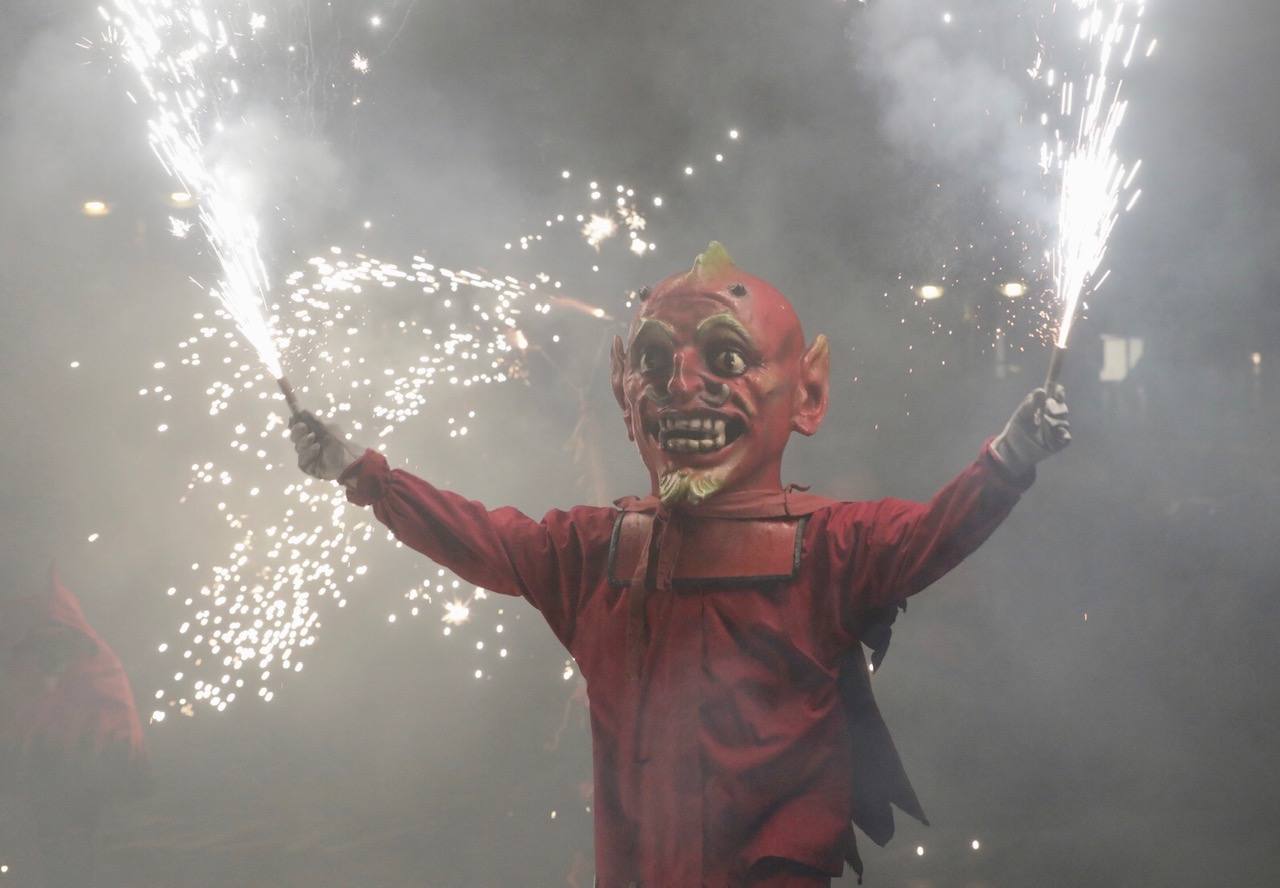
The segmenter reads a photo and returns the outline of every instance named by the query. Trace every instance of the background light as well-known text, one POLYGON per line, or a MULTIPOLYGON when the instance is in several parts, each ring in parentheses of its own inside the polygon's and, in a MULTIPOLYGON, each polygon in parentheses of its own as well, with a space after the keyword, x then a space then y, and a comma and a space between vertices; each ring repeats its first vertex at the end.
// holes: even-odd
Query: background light
POLYGON ((1010 298, 1018 298, 1023 297, 1026 293, 1026 286, 1020 282, 1009 282, 1001 286, 1000 291, 1003 296, 1010 298))
POLYGON ((921 299, 928 301, 938 299, 946 292, 942 286, 931 284, 927 284, 919 287, 918 294, 921 299))
POLYGON ((85 201, 82 207, 82 211, 86 216, 95 217, 107 216, 110 212, 110 208, 105 202, 98 200, 85 201))
POLYGON ((174 191, 169 196, 170 201, 173 206, 181 208, 187 208, 193 206, 195 201, 193 197, 190 193, 183 191, 174 191))

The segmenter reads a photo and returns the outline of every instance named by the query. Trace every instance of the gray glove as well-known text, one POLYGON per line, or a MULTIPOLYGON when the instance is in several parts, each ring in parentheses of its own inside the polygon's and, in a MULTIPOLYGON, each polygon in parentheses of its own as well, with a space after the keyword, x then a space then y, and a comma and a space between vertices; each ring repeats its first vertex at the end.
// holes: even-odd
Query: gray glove
POLYGON ((1066 447, 1072 441, 1064 388, 1059 384, 1055 384, 1052 398, 1043 387, 1032 391, 1021 403, 998 438, 992 443, 992 450, 999 461, 1015 476, 1022 476, 1030 472, 1034 465, 1066 447))
POLYGON ((358 459, 364 451, 349 443, 338 426, 324 423, 308 410, 294 415, 290 429, 290 435, 298 455, 299 468, 304 472, 322 480, 337 480, 344 470, 358 459))

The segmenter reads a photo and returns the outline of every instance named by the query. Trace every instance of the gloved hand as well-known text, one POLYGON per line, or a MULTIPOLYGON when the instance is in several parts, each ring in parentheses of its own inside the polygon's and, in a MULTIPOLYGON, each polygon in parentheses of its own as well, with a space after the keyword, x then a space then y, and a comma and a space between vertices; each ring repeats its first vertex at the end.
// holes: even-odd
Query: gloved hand
POLYGON ((998 438, 991 445, 997 459, 1015 476, 1026 475, 1038 463, 1067 446, 1071 438, 1064 388, 1059 384, 1054 384, 1051 398, 1043 387, 1034 390, 1021 403, 998 438))
POLYGON ((294 416, 290 428, 290 435, 298 455, 299 468, 304 472, 322 480, 337 480, 344 470, 359 458, 363 452, 347 441, 338 425, 325 424, 309 411, 303 411, 294 416))

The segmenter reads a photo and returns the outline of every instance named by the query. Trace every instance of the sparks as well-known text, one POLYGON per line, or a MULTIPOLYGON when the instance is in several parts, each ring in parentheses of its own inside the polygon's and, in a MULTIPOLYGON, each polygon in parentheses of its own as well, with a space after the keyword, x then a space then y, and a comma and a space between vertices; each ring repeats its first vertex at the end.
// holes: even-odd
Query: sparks
POLYGON ((127 49, 126 36, 121 30, 113 25, 108 25, 97 39, 83 38, 75 45, 89 54, 84 64, 100 64, 107 73, 113 72, 123 60, 127 49))
MULTIPOLYGON (((317 641, 323 613, 342 609, 369 572, 361 552, 388 536, 370 516, 350 508, 341 489, 298 476, 292 465, 279 462, 287 445, 287 415, 264 407, 279 403, 272 377, 256 368, 228 313, 221 309, 211 318, 197 312, 194 332, 177 343, 178 360, 153 362, 156 372, 192 373, 206 386, 208 423, 226 432, 224 456, 192 464, 184 502, 207 505, 224 525, 229 543, 223 559, 192 564, 194 588, 181 593, 175 585, 165 595, 183 610, 174 635, 159 641, 161 655, 175 659, 172 684, 156 693, 165 710, 192 716, 199 707, 221 712, 244 696, 270 702, 283 678, 301 671, 307 650, 317 641), (218 368, 210 381, 206 367, 218 368)), ((455 417, 440 417, 439 402, 518 378, 527 336, 517 324, 537 283, 441 267, 418 255, 401 265, 334 247, 284 278, 286 290, 272 306, 284 338, 294 344, 291 355, 308 374, 300 392, 311 397, 317 409, 348 427, 354 439, 383 448, 402 427, 434 422, 460 443, 478 414, 474 404, 455 417), (402 290, 417 294, 415 315, 404 318, 404 303, 381 296, 402 290)), ((476 604, 488 596, 440 568, 405 593, 405 609, 388 622, 438 609, 447 634, 472 620, 476 604)), ((165 386, 144 387, 143 395, 163 399, 165 386)))
POLYGON ((1107 275, 1099 274, 1118 215, 1134 206, 1141 191, 1133 192, 1121 210, 1122 195, 1134 182, 1140 162, 1129 167, 1120 159, 1115 140, 1127 108, 1116 69, 1126 67, 1133 53, 1124 51, 1136 41, 1145 0, 1071 0, 1081 19, 1078 35, 1092 54, 1092 62, 1083 82, 1085 88, 1077 90, 1076 81, 1065 77, 1059 89, 1061 116, 1065 118, 1063 129, 1075 134, 1070 144, 1042 148, 1042 169, 1060 174, 1057 242, 1051 251, 1051 269, 1061 310, 1056 345, 1065 348, 1082 300, 1099 287, 1107 275), (1077 92, 1083 99, 1077 104, 1077 92))
MULTIPOLYGON (((1010 337, 1028 333, 1033 339, 1066 344, 1073 322, 1107 279, 1107 245, 1119 215, 1136 207, 1142 192, 1136 184, 1142 161, 1120 156, 1117 137, 1127 110, 1120 75, 1149 43, 1144 0, 1061 0, 1028 5, 1033 14, 1034 43, 1005 64, 1008 70, 1024 70, 1033 89, 1020 117, 1033 130, 1039 149, 1030 156, 1040 172, 1039 187, 1026 217, 1007 218, 986 228, 987 219, 977 220, 977 228, 945 247, 934 270, 924 273, 936 283, 927 290, 911 282, 922 277, 920 270, 898 275, 898 286, 885 299, 913 298, 926 316, 930 335, 954 335, 950 326, 926 301, 942 295, 944 287, 977 287, 1007 297, 995 305, 996 318, 975 317, 968 322, 991 338, 991 348, 1000 356, 1009 348, 1022 349, 1010 337), (1048 215, 1040 209, 1041 201, 1054 209, 1048 215), (1057 224, 1044 224, 1047 215, 1057 224)), ((988 209, 1003 216, 1011 201, 996 197, 988 209)), ((951 186, 942 176, 932 183, 937 190, 951 186)), ((961 27, 965 17, 956 13, 949 25, 961 27)))
POLYGON ((275 377, 283 375, 276 338, 262 301, 270 286, 258 248, 259 228, 249 205, 250 192, 231 163, 214 168, 205 155, 207 140, 218 128, 217 104, 239 93, 238 81, 233 77, 207 78, 215 65, 235 63, 236 51, 231 35, 235 32, 222 20, 212 20, 199 3, 152 0, 115 0, 118 13, 110 22, 122 33, 126 59, 134 67, 153 109, 147 128, 151 147, 166 169, 199 203, 199 222, 222 268, 223 279, 209 290, 233 319, 240 333, 275 377))
POLYGON ((453 626, 460 625, 468 621, 470 617, 470 609, 465 603, 457 601, 452 601, 445 604, 445 612, 441 619, 446 623, 453 626))
MULTIPOLYGON (((157 639, 157 652, 172 663, 168 685, 157 690, 154 722, 204 709, 221 712, 244 697, 270 702, 286 677, 302 671, 325 614, 344 607, 369 570, 361 554, 369 542, 387 536, 372 519, 349 507, 341 490, 298 476, 286 457, 288 419, 274 386, 285 352, 303 375, 299 390, 321 414, 341 420, 355 439, 383 449, 407 423, 434 421, 428 403, 521 378, 523 353, 535 342, 560 340, 536 329, 537 316, 549 314, 561 282, 544 273, 528 281, 440 267, 417 255, 403 266, 334 247, 273 287, 259 249, 260 234, 254 208, 267 203, 246 169, 237 169, 234 154, 222 153, 216 166, 205 151, 244 106, 239 77, 240 43, 268 26, 266 18, 238 7, 224 19, 195 0, 114 0, 114 12, 105 13, 141 83, 151 148, 175 181, 172 206, 190 205, 221 266, 221 280, 204 289, 218 300, 210 317, 201 312, 169 361, 154 361, 154 371, 193 374, 207 394, 207 421, 226 442, 224 452, 193 463, 183 502, 206 506, 223 526, 227 546, 221 558, 200 553, 191 563, 190 579, 168 587, 165 596, 182 613, 168 639, 157 639), (406 320, 401 303, 379 318, 379 295, 400 288, 414 291, 419 316, 406 320), (364 341, 379 331, 395 337, 400 349, 364 341)), ((647 227, 634 189, 618 184, 593 214, 553 213, 546 224, 601 232, 593 247, 626 228, 632 252, 649 253, 656 245, 636 234, 647 227)), ((405 593, 407 613, 438 612, 446 635, 471 621, 485 590, 466 591, 459 579, 441 568, 405 593)), ((172 395, 154 384, 140 392, 164 411, 172 395)), ((196 224, 170 216, 170 233, 184 238, 196 224)), ((466 443, 469 425, 448 421, 448 437, 466 443)), ((111 211, 104 201, 90 201, 83 212, 97 216, 111 211)), ((365 75, 370 61, 356 52, 350 69, 365 75)), ((176 420, 167 414, 154 427, 165 434, 176 420)), ((586 306, 591 317, 609 320, 603 307, 586 306)), ((523 250, 543 237, 532 234, 519 239, 523 250)), ((592 200, 601 201, 602 189, 592 182, 592 200)))
POLYGON ((604 216, 593 213, 582 229, 583 236, 590 246, 598 250, 601 243, 616 234, 618 226, 614 219, 610 216, 604 216))

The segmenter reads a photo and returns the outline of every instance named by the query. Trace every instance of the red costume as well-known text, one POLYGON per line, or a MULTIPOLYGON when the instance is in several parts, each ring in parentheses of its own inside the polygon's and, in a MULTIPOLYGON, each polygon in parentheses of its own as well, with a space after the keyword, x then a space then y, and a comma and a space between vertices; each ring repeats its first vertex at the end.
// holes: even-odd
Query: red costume
POLYGON ((0 603, 0 791, 15 791, 20 798, 32 838, 21 878, 31 877, 42 885, 88 888, 94 884, 97 825, 105 804, 144 789, 147 771, 143 736, 130 685, 120 660, 90 626, 74 596, 54 578, 49 593, 0 603))
MULTIPOLYGON (((737 517, 733 503, 710 502, 679 513, 678 522, 752 525, 790 537, 782 570, 777 570, 777 546, 758 546, 742 568, 771 573, 730 577, 731 554, 681 545, 670 588, 650 595, 646 603, 649 634, 641 679, 631 677, 627 657, 629 564, 621 547, 626 510, 648 508, 643 501, 622 501, 622 509, 584 507, 548 513, 539 523, 511 508, 491 510, 389 466, 372 450, 348 471, 352 502, 368 506, 404 542, 471 582, 495 592, 528 598, 577 662, 588 686, 594 749, 597 875, 600 885, 739 886, 754 863, 772 856, 804 863, 833 876, 841 872, 856 793, 850 759, 851 738, 838 682, 844 658, 856 650, 862 626, 945 573, 979 545, 1009 512, 1024 486, 1006 479, 986 451, 927 505, 898 501, 823 504, 801 493, 798 507, 788 510, 789 495, 779 495, 776 518, 737 517)), ((773 513, 773 503, 750 504, 743 513, 773 513)))
MULTIPOLYGON (((647 295, 626 344, 615 342, 613 384, 628 429, 651 473, 652 496, 619 500, 615 508, 580 507, 532 520, 513 508, 488 509, 389 466, 381 455, 369 450, 341 475, 353 503, 370 506, 399 539, 478 586, 527 599, 539 610, 586 678, 593 735, 597 877, 599 886, 817 886, 840 874, 846 859, 858 866, 850 820, 882 844, 894 831, 890 803, 924 819, 872 698, 860 640, 882 651, 895 609, 977 548, 1006 516, 1034 475, 1014 479, 988 448, 926 505, 902 501, 835 502, 780 485, 780 459, 790 432, 816 432, 827 405, 827 342, 820 336, 807 348, 791 304, 767 283, 742 273, 715 244, 689 273, 673 276, 647 295)), ((324 454, 305 425, 296 429, 305 468, 324 454)))
POLYGON ((77 599, 54 577, 47 593, 0 603, 0 663, 5 679, 5 718, 0 720, 0 745, 9 768, 20 779, 50 780, 85 792, 110 794, 119 789, 135 788, 145 771, 146 760, 142 731, 129 681, 120 660, 88 623, 77 599))

